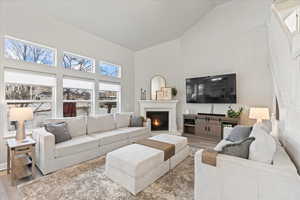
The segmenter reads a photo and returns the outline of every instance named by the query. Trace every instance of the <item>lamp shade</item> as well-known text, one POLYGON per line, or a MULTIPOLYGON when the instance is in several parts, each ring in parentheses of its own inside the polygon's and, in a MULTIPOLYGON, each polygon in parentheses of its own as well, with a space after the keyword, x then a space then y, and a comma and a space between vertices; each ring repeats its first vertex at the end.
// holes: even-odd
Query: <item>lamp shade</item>
POLYGON ((250 108, 250 112, 249 117, 250 119, 265 120, 269 120, 270 118, 269 113, 269 109, 267 108, 250 108))
POLYGON ((32 120, 33 118, 33 113, 32 108, 24 107, 16 107, 14 108, 10 108, 9 115, 9 120, 12 121, 19 121, 32 120))

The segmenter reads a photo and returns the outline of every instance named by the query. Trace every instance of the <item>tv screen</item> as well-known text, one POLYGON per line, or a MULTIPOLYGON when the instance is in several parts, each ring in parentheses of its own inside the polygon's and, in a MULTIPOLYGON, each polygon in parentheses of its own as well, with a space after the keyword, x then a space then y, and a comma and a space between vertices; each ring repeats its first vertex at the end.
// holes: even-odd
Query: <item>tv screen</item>
POLYGON ((187 103, 213 103, 211 104, 217 103, 228 103, 232 104, 237 102, 236 91, 236 74, 228 74, 224 75, 212 76, 187 79, 186 80, 186 99, 187 103))

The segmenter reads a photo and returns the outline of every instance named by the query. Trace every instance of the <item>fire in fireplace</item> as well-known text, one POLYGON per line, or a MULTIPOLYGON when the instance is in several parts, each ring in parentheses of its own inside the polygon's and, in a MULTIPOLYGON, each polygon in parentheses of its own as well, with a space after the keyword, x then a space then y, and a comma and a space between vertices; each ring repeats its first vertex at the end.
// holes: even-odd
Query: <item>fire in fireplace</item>
POLYGON ((169 129, 169 112, 165 111, 150 111, 146 113, 147 118, 150 118, 151 120, 151 131, 168 131, 169 129))

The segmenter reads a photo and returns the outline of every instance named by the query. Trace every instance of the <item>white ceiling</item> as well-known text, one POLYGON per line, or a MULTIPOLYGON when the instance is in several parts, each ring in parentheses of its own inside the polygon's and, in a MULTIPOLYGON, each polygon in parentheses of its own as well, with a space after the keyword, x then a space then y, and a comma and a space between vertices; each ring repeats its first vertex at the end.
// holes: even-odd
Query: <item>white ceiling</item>
POLYGON ((133 50, 140 50, 162 42, 178 38, 189 28, 197 22, 202 16, 216 5, 229 0, 41 0, 36 1, 26 1, 30 7, 29 2, 34 2, 34 4, 47 13, 57 19, 70 24, 95 35, 133 50))

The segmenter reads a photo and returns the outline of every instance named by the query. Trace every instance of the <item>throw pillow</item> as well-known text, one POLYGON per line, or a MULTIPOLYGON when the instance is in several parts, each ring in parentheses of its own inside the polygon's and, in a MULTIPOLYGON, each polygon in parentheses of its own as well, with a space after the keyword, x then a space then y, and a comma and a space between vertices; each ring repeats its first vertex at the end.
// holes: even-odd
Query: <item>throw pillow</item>
POLYGON ((130 123, 129 127, 143 127, 144 119, 144 117, 140 116, 131 116, 130 119, 130 123))
POLYGON ((51 133, 55 136, 55 144, 67 141, 72 139, 72 138, 68 130, 66 122, 62 122, 58 123, 50 123, 45 125, 46 132, 47 131, 51 133))
POLYGON ((249 148, 251 144, 255 139, 254 137, 250 137, 236 143, 228 144, 223 147, 222 151, 220 153, 228 155, 242 158, 247 159, 248 159, 249 155, 249 148))
POLYGON ((250 148, 249 157, 250 160, 257 161, 265 163, 270 164, 273 162, 273 158, 276 151, 276 143, 273 137, 269 134, 262 128, 259 126, 254 126, 254 127, 250 135, 250 137, 254 137, 255 141, 251 144, 250 148))
POLYGON ((245 139, 249 137, 250 133, 251 133, 252 127, 248 126, 244 126, 238 125, 233 128, 231 132, 226 139, 227 140, 233 142, 237 142, 245 139))
POLYGON ((214 150, 218 152, 222 151, 223 147, 229 144, 230 144, 234 143, 230 141, 223 139, 225 140, 222 140, 218 143, 214 149, 214 150))

